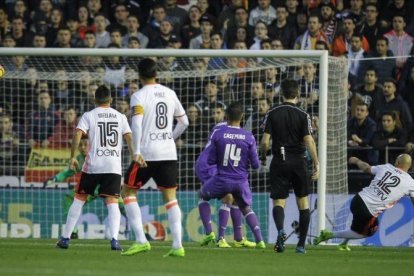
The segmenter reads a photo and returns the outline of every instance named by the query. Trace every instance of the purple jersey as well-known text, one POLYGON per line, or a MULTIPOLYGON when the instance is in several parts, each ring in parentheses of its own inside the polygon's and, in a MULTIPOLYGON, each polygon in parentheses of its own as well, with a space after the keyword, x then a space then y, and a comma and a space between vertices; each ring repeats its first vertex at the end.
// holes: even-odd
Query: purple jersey
POLYGON ((221 129, 222 128, 227 126, 227 122, 223 122, 216 124, 213 128, 210 134, 205 148, 200 154, 195 164, 195 172, 199 180, 203 183, 210 179, 213 176, 217 174, 217 168, 216 164, 209 165, 207 162, 208 157, 210 148, 210 141, 212 136, 216 131, 221 129))
POLYGON ((250 132, 238 127, 229 126, 225 126, 213 132, 210 139, 210 144, 209 146, 207 163, 210 165, 216 164, 219 178, 223 177, 233 179, 248 179, 248 170, 250 165, 255 169, 259 168, 259 160, 257 152, 256 143, 255 139, 251 132, 250 132))

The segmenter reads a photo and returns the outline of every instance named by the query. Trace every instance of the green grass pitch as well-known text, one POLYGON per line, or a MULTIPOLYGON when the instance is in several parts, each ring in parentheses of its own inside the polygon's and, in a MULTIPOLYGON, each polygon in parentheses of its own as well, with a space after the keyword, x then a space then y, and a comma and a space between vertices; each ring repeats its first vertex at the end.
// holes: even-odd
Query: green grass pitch
MULTIPOLYGON (((119 252, 111 251, 107 240, 72 240, 69 250, 55 249, 55 240, 37 239, 0 239, 0 275, 4 276, 31 275, 71 275, 112 275, 230 275, 344 275, 348 276, 361 275, 384 275, 393 276, 414 275, 414 248, 376 247, 352 247, 352 252, 338 252, 334 246, 308 246, 306 255, 294 254, 294 247, 288 246, 284 254, 273 254, 273 245, 268 245, 266 250, 232 248, 228 249, 220 249, 213 246, 207 247, 201 247, 195 243, 185 243, 186 258, 165 258, 161 257, 170 249, 170 242, 152 242, 152 251, 132 256, 121 256, 119 252)), ((126 248, 130 245, 132 241, 121 241, 121 245, 126 248)))

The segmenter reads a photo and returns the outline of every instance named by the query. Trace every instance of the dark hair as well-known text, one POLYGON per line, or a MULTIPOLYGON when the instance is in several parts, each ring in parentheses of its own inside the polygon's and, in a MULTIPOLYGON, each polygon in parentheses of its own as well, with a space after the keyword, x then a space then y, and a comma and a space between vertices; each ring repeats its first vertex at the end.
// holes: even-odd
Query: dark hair
POLYGON ((385 41, 387 46, 389 45, 389 41, 387 37, 383 36, 380 36, 379 39, 378 37, 376 42, 381 41, 379 40, 385 41))
POLYGON ((149 58, 144 58, 139 62, 138 67, 139 76, 142 78, 146 79, 155 78, 157 74, 156 69, 156 62, 153 60, 149 58))
POLYGON ((282 81, 281 85, 282 95, 287 99, 293 99, 299 95, 299 87, 298 82, 292 79, 286 79, 282 81))
POLYGON ((238 121, 242 119, 243 113, 243 107, 241 103, 236 101, 231 103, 230 103, 228 107, 226 109, 225 113, 229 121, 238 121))
POLYGON ((397 116, 396 112, 392 111, 386 111, 381 114, 381 118, 384 116, 388 116, 393 117, 391 118, 395 121, 397 120, 397 116))
POLYGON ((100 104, 104 104, 109 102, 111 98, 111 94, 109 89, 104 85, 101 85, 96 89, 95 94, 95 101, 98 105, 100 104))

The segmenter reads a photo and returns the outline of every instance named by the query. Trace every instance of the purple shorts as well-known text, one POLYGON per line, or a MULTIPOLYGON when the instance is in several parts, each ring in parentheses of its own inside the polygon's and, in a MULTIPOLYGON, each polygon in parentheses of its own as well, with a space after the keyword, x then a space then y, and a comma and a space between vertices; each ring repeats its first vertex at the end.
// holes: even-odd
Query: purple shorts
POLYGON ((201 189, 201 195, 203 199, 207 200, 215 198, 220 199, 229 193, 231 193, 239 207, 251 206, 252 202, 252 194, 247 180, 233 179, 224 178, 224 177, 215 176, 208 181, 204 183, 201 189))

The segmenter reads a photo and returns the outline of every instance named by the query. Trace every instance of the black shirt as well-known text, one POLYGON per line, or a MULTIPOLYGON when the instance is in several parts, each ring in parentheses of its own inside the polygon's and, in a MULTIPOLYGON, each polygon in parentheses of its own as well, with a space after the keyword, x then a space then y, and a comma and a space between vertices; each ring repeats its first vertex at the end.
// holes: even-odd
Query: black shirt
POLYGON ((269 111, 265 118, 264 125, 265 123, 265 133, 271 134, 272 140, 272 153, 275 155, 280 155, 281 151, 281 147, 284 147, 286 155, 290 153, 295 155, 304 154, 306 148, 303 142, 303 138, 308 135, 311 135, 312 131, 311 120, 309 114, 304 111, 293 104, 285 102, 269 111))

